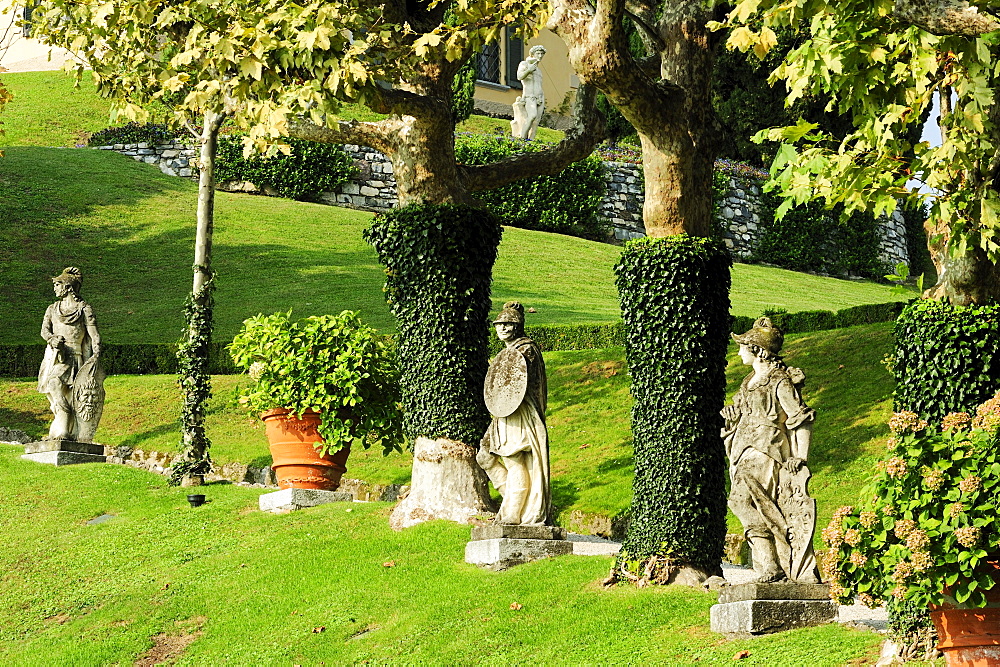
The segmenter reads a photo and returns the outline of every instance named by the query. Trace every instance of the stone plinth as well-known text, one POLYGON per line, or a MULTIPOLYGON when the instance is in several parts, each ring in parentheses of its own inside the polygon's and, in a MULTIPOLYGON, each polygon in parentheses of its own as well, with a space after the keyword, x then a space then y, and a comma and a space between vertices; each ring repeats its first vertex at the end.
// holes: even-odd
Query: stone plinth
POLYGON ((86 463, 102 463, 106 462, 103 445, 98 444, 63 440, 44 440, 25 444, 25 453, 21 458, 27 460, 59 466, 86 463))
POLYGON ((720 593, 719 603, 711 607, 710 614, 711 629, 715 632, 730 634, 764 634, 833 622, 837 617, 838 605, 829 598, 828 585, 788 582, 774 583, 751 583, 724 587, 720 593))
POLYGON ((350 493, 322 490, 290 488, 270 493, 264 494, 259 497, 259 507, 261 511, 281 513, 333 502, 352 502, 354 496, 350 493))
POLYGON ((547 526, 489 525, 472 527, 472 539, 466 546, 465 561, 483 568, 495 571, 501 571, 517 565, 544 558, 564 555, 573 553, 573 543, 565 539, 567 533, 563 528, 547 526))

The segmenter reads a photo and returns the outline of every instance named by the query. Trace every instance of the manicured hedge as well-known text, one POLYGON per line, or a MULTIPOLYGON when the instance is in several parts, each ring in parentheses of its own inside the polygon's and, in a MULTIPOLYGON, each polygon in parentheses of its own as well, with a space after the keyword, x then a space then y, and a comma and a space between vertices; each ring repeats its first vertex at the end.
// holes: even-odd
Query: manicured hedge
POLYGON ((1000 387, 1000 305, 972 307, 955 306, 939 301, 920 299, 912 303, 898 319, 895 328, 896 341, 894 371, 896 379, 895 410, 911 410, 934 424, 949 412, 972 412, 980 404, 994 395, 1000 387))
MULTIPOLYGON (((881 304, 863 305, 836 311, 805 311, 794 313, 770 312, 769 317, 787 333, 801 333, 896 320, 906 305, 903 301, 881 304)), ((557 325, 526 325, 526 334, 537 342, 544 351, 595 349, 625 346, 624 323, 617 322, 605 324, 557 325)), ((134 344, 126 345, 104 344, 104 366, 110 374, 172 374, 177 372, 176 344, 134 344)), ((42 358, 44 344, 32 345, 0 345, 0 377, 28 377, 36 375, 42 358)), ((239 374, 224 349, 228 341, 213 343, 210 355, 211 374, 239 374)), ((751 328, 756 318, 745 316, 732 317, 731 330, 742 332, 751 328)), ((489 329, 490 355, 495 355, 503 345, 489 329)))

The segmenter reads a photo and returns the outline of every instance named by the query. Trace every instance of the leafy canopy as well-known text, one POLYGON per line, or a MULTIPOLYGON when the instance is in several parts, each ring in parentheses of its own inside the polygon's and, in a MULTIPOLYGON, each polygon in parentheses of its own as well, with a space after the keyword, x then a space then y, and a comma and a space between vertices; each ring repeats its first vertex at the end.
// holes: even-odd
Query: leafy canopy
POLYGON ((758 133, 759 137, 783 142, 771 168, 776 185, 787 198, 781 210, 818 196, 829 204, 844 203, 847 214, 860 209, 880 213, 892 211, 899 199, 930 200, 930 215, 949 222, 948 240, 954 253, 963 254, 968 248, 981 247, 993 260, 1000 256, 1000 199, 994 181, 1000 167, 1000 138, 993 113, 1000 69, 996 60, 1000 33, 953 34, 930 18, 940 35, 916 26, 928 24, 900 11, 908 7, 906 0, 847 0, 839 3, 822 0, 744 0, 735 6, 724 25, 732 28, 728 41, 730 48, 753 51, 762 58, 775 44, 775 29, 808 26, 809 38, 790 52, 772 74, 771 81, 783 81, 788 89, 788 104, 808 95, 826 95, 829 109, 851 116, 855 129, 839 141, 807 121, 758 133), (945 101, 940 120, 944 140, 939 147, 909 137, 936 96, 945 101))
POLYGON ((531 26, 536 16, 544 16, 544 0, 429 0, 422 10, 406 9, 410 3, 397 0, 375 3, 364 0, 239 2, 235 0, 204 2, 200 0, 47 0, 35 14, 39 33, 48 43, 69 48, 93 67, 100 91, 120 101, 119 111, 132 120, 145 120, 147 102, 158 99, 178 113, 232 107, 237 121, 249 129, 255 141, 284 134, 289 117, 302 113, 321 126, 327 114, 335 114, 341 101, 362 102, 384 113, 392 112, 386 101, 386 81, 401 87, 426 75, 425 65, 435 58, 453 62, 468 58, 482 44, 497 37, 505 26, 519 23, 531 26))

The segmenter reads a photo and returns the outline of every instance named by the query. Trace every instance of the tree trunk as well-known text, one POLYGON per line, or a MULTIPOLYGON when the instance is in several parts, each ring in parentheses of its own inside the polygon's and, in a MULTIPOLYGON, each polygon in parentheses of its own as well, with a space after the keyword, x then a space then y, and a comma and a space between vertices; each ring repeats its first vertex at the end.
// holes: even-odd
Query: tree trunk
MULTIPOLYGON (((626 0, 553 0, 553 13, 548 25, 568 44, 571 63, 582 81, 600 88, 638 132, 642 145, 645 194, 643 218, 647 236, 662 237, 684 233, 701 237, 710 235, 712 224, 712 172, 721 129, 711 105, 711 83, 716 50, 722 36, 707 29, 707 23, 720 11, 699 0, 629 3, 630 16, 651 56, 640 62, 631 56, 623 26, 626 10, 626 0)), ((722 558, 721 544, 707 536, 696 549, 681 543, 667 531, 634 535, 632 527, 626 537, 627 543, 648 542, 659 545, 665 562, 671 575, 661 582, 697 583, 716 573, 722 558)), ((680 523, 697 521, 707 535, 725 534, 725 509, 716 507, 718 498, 682 505, 680 523)), ((700 461, 689 472, 694 479, 719 479, 724 473, 721 456, 702 458, 704 443, 680 445, 679 460, 700 461)), ((704 433, 717 432, 718 411, 722 408, 725 378, 719 375, 710 390, 717 407, 690 415, 704 433)), ((654 467, 636 465, 635 494, 663 487, 664 480, 654 467)), ((710 366, 726 365, 724 344, 705 359, 710 366)), ((710 284, 704 293, 728 293, 728 271, 725 272, 726 285, 710 284)), ((722 452, 721 436, 709 436, 713 450, 722 452)), ((649 400, 647 396, 636 396, 637 411, 649 400)), ((641 503, 651 503, 648 497, 633 501, 633 511, 641 503)), ((689 345, 689 341, 667 341, 664 345, 689 345)), ((635 369, 638 374, 650 369, 635 369)))
POLYGON ((947 301, 958 306, 984 305, 1000 301, 1000 267, 988 259, 984 251, 978 248, 971 248, 962 256, 952 255, 946 250, 951 226, 947 222, 928 218, 924 225, 928 236, 928 248, 938 276, 937 284, 924 291, 923 297, 947 301))
POLYGON ((423 117, 403 116, 399 118, 401 128, 395 150, 388 156, 392 163, 396 178, 399 206, 417 203, 454 204, 471 203, 471 199, 459 176, 455 158, 454 127, 448 113, 423 117))
POLYGON ((185 474, 205 474, 211 467, 209 454, 210 442, 205 430, 206 403, 211 396, 211 382, 208 367, 208 356, 213 325, 213 273, 211 263, 215 192, 214 166, 218 145, 218 135, 225 115, 207 110, 200 139, 199 179, 193 285, 185 310, 187 319, 185 335, 178 348, 178 355, 183 402, 181 420, 182 462, 188 466, 185 474))
POLYGON ((496 508, 489 494, 487 477, 475 461, 477 450, 468 444, 444 438, 416 437, 414 445, 414 456, 410 493, 393 509, 390 519, 390 526, 397 531, 428 520, 441 519, 470 524, 477 518, 487 519, 495 513, 496 508))

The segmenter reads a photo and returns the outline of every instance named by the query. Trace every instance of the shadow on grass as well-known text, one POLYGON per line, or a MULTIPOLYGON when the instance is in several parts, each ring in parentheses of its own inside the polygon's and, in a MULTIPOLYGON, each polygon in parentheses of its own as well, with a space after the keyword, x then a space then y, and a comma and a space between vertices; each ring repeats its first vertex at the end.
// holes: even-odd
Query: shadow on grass
POLYGON ((46 435, 51 417, 50 413, 42 413, 34 411, 17 410, 8 408, 0 408, 0 426, 22 431, 35 440, 39 440, 46 435))
MULTIPOLYGON (((105 341, 175 343, 183 325, 183 302, 190 290, 197 192, 194 182, 164 175, 154 168, 107 151, 15 147, 0 162, 0 281, 0 306, 13 324, 0 335, 0 343, 35 343, 42 313, 53 300, 50 278, 67 265, 79 266, 84 274, 83 297, 93 304, 105 341)), ((384 276, 372 250, 358 239, 347 239, 342 250, 327 243, 311 247, 303 240, 316 237, 316 224, 335 226, 329 233, 349 236, 361 228, 356 216, 338 217, 334 209, 302 207, 283 200, 222 194, 217 205, 213 267, 218 272, 215 319, 217 340, 231 339, 247 316, 295 307, 298 316, 356 310, 374 327, 394 328, 381 291, 384 276)))
POLYGON ((163 424, 147 430, 127 436, 120 442, 118 446, 134 449, 143 449, 142 444, 147 441, 155 439, 160 436, 171 434, 175 434, 180 438, 180 432, 178 424, 163 424))

